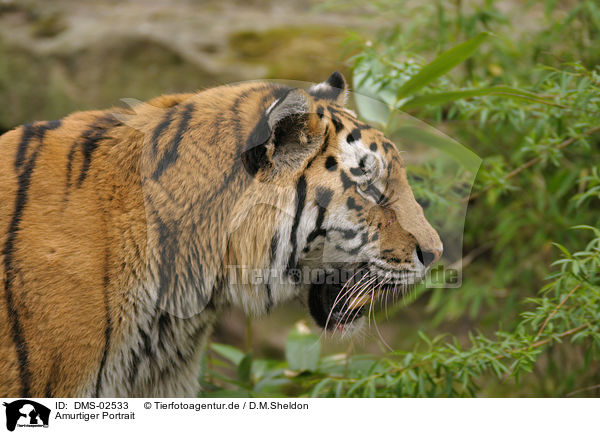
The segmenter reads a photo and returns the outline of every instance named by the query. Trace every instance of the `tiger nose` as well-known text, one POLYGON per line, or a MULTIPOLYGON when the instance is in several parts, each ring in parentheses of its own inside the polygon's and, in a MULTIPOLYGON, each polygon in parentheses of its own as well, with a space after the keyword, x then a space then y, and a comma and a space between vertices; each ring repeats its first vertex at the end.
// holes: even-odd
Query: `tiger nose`
POLYGON ((438 261, 442 255, 442 249, 426 250, 422 250, 418 244, 416 250, 417 256, 420 262, 426 267, 438 261))

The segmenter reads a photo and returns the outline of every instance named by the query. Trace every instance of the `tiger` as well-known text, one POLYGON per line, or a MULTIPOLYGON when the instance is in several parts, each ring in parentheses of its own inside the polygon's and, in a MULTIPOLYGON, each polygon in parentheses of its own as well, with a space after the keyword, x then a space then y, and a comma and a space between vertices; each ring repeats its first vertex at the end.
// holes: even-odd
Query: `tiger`
POLYGON ((346 107, 348 87, 343 75, 335 71, 327 80, 306 89, 265 81, 224 85, 192 93, 168 95, 105 110, 76 112, 56 121, 35 121, 0 135, 0 217, 1 251, 0 280, 4 289, 0 301, 0 396, 41 397, 196 397, 200 390, 201 361, 216 321, 224 310, 237 306, 250 316, 265 315, 284 302, 300 298, 323 333, 361 329, 368 300, 416 283, 444 253, 440 236, 427 220, 409 185, 405 163, 393 142, 346 107), (248 279, 253 270, 276 271, 261 279, 248 279), (298 270, 309 270, 311 275, 298 277, 298 270))

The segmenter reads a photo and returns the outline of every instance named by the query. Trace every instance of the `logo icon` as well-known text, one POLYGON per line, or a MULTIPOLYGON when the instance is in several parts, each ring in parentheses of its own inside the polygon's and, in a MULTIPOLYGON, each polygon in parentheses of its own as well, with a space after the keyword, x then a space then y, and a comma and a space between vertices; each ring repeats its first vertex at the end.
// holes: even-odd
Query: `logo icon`
POLYGON ((6 408, 6 426, 9 431, 14 431, 16 427, 48 427, 50 414, 51 410, 43 405, 31 400, 21 399, 23 400, 17 400, 10 403, 2 403, 6 408))

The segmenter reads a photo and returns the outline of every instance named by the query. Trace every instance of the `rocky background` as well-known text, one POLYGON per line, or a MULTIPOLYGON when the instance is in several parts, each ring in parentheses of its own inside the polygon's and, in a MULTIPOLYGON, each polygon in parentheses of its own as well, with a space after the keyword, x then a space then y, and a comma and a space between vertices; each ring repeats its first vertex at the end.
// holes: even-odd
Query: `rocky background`
POLYGON ((368 31, 374 23, 359 16, 329 11, 310 1, 278 0, 239 1, 193 0, 107 0, 95 1, 57 0, 52 1, 0 0, 0 132, 33 120, 58 118, 74 110, 102 108, 117 104, 121 98, 148 99, 163 93, 192 91, 215 85, 253 79, 270 78, 319 81, 336 69, 344 70, 342 44, 350 29, 368 31))

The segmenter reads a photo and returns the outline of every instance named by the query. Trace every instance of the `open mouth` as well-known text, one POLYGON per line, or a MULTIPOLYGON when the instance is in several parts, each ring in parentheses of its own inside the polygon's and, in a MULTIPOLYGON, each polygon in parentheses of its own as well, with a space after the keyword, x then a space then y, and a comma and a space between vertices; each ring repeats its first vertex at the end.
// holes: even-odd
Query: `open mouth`
POLYGON ((392 279, 388 273, 385 277, 380 276, 383 270, 379 269, 375 272, 365 267, 362 267, 351 273, 336 270, 325 273, 310 286, 308 303, 310 312, 316 323, 321 327, 330 331, 341 330, 361 318, 367 311, 371 311, 375 302, 379 299, 381 294, 392 292, 392 296, 396 295, 398 287, 404 290, 420 279, 410 278, 404 272, 392 279))
POLYGON ((338 270, 324 274, 320 280, 312 284, 309 291, 309 310, 315 321, 319 326, 327 330, 340 330, 363 316, 368 306, 367 305, 375 299, 380 289, 375 291, 376 285, 374 285, 376 278, 371 276, 367 270, 351 273, 349 278, 339 278, 345 274, 338 270))
POLYGON ((309 306, 310 312, 317 324, 321 327, 328 330, 334 330, 344 325, 352 322, 361 317, 364 312, 364 305, 360 306, 350 307, 350 297, 342 293, 343 291, 343 286, 323 283, 325 284, 312 284, 309 293, 309 306))

